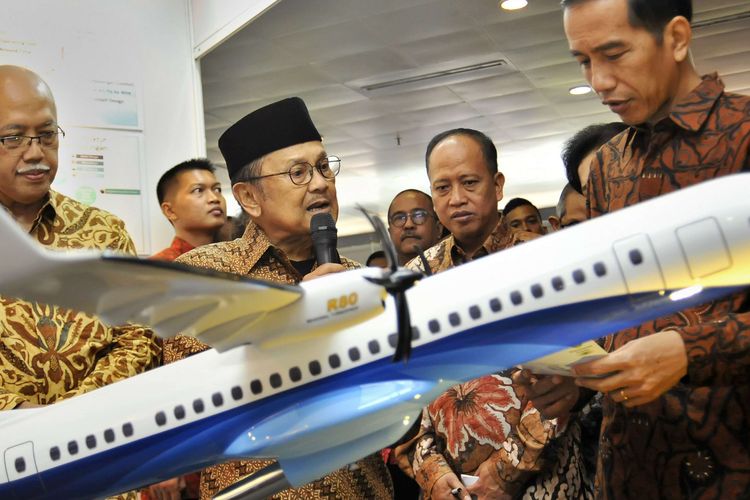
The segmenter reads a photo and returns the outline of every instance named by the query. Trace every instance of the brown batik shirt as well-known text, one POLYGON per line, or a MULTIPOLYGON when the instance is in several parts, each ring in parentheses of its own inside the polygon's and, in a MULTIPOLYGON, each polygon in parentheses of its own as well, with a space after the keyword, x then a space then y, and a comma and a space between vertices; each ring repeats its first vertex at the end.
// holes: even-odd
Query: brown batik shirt
MULTIPOLYGON (((747 312, 746 293, 733 296, 621 331, 608 338, 608 350, 620 348, 629 341, 666 329, 678 330, 684 339, 688 358, 688 375, 678 384, 652 403, 628 409, 605 396, 596 493, 603 498, 698 498, 703 499, 750 498, 750 316, 747 312)), ((587 193, 591 216, 597 216, 716 177, 750 170, 750 97, 725 93, 723 85, 716 75, 704 77, 702 83, 676 105, 669 116, 652 126, 632 127, 617 136, 598 151, 592 166, 587 193)))
MULTIPOLYGON (((436 481, 448 473, 475 475, 480 465, 488 461, 495 465, 490 470, 494 480, 505 494, 526 498, 586 498, 591 495, 583 480, 579 449, 580 431, 577 426, 559 440, 554 439, 558 431, 557 422, 543 419, 530 402, 521 388, 513 385, 511 378, 512 369, 500 373, 487 375, 453 386, 423 409, 420 427, 413 438, 396 448, 395 455, 400 467, 417 481, 429 500, 436 481), (563 446, 564 460, 555 459, 557 446, 563 446)), ((433 273, 439 273, 469 261, 463 250, 451 235, 425 252, 425 257, 433 273)), ((496 227, 473 258, 479 258, 505 249, 520 243, 501 218, 496 227)), ((418 257, 407 263, 406 268, 424 271, 423 264, 418 257)))
MULTIPOLYGON (((0 297, 0 410, 12 409, 24 402, 46 405, 84 393, 142 372, 158 363, 160 351, 150 330, 135 326, 109 327, 94 316, 53 306, 0 297)), ((134 245, 120 219, 102 210, 82 204, 51 190, 48 200, 39 213, 30 231, 30 235, 44 246, 56 249, 83 249, 110 250, 135 254, 134 245)))
MULTIPOLYGON (((241 239, 202 246, 178 258, 177 262, 199 267, 233 273, 238 275, 280 283, 298 284, 303 278, 283 252, 271 244, 263 231, 251 221, 241 239)), ((393 497, 393 488, 388 470, 380 454, 373 454, 299 488, 288 489, 272 497, 276 499, 323 499, 338 500, 361 499, 389 499, 393 497)), ((272 464, 272 460, 240 460, 209 467, 202 472, 201 483, 201 498, 211 498, 220 491, 248 475, 272 464)), ((169 363, 208 349, 208 346, 191 337, 179 336, 164 342, 164 362, 169 363)), ((356 263, 342 257, 342 264, 349 269, 361 267, 356 263)))

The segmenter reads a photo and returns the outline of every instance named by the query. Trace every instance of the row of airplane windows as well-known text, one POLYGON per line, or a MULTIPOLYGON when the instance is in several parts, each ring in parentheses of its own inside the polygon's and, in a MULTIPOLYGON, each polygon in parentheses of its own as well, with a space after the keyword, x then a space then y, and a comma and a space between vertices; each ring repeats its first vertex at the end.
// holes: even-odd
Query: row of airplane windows
MULTIPOLYGON (((323 371, 319 360, 309 361, 308 368, 311 376, 317 376, 323 371)), ((644 261, 641 253, 638 249, 629 251, 629 259, 633 265, 639 265, 644 261)), ((551 287, 558 292, 564 290, 566 284, 561 276, 551 278, 551 287)), ((530 286, 531 296, 537 299, 544 297, 544 287, 537 283, 530 286)), ((263 382, 254 378, 249 387, 254 396, 263 393, 263 382)), ((509 294, 510 302, 517 307, 523 303, 523 293, 517 290, 509 294)), ((587 280, 583 269, 576 269, 571 274, 574 283, 581 284, 587 280)), ((594 274, 598 277, 603 277, 608 273, 604 262, 598 262, 593 265, 594 274)), ((269 383, 272 388, 276 389, 282 386, 282 377, 278 372, 269 376, 269 383)), ((341 365, 341 357, 335 353, 328 356, 328 363, 331 369, 338 369, 341 365)), ((289 369, 289 378, 293 383, 302 379, 302 370, 296 366, 289 369)), ((487 305, 494 314, 502 311, 502 304, 499 298, 492 298, 487 305)), ((233 400, 238 401, 242 399, 244 394, 243 388, 238 385, 231 388, 230 393, 233 400)), ((172 412, 175 419, 182 420, 187 416, 184 405, 177 405, 172 412)), ((216 409, 224 404, 224 398, 221 392, 216 392, 211 397, 211 402, 216 409)), ((204 401, 200 398, 193 400, 192 407, 195 414, 201 414, 205 409, 204 401)), ((448 322, 453 327, 459 326, 462 321, 458 312, 451 312, 448 316, 448 322)), ((167 422, 167 413, 159 410, 154 416, 157 426, 164 426, 167 422)), ((361 360, 361 353, 357 347, 352 347, 347 352, 349 359, 353 362, 361 360)), ((474 320, 481 318, 481 308, 473 304, 468 310, 469 316, 474 320)), ((441 326, 438 319, 433 319, 427 322, 431 333, 436 334, 440 332, 441 326)), ((368 351, 374 355, 380 353, 380 343, 374 339, 368 342, 368 351)), ((78 444, 75 440, 67 442, 68 453, 72 456, 78 454, 78 444)), ((85 437, 86 448, 93 449, 98 445, 94 434, 85 437)), ((54 461, 60 460, 61 454, 59 447, 53 446, 50 450, 50 458, 54 461)), ((123 437, 133 436, 133 427, 131 423, 127 423, 122 426, 123 437)), ((112 443, 115 439, 115 432, 108 428, 103 434, 105 442, 112 443)), ((17 472, 22 473, 25 469, 25 460, 19 457, 15 462, 17 472)), ((393 333, 388 336, 388 344, 395 349, 397 342, 397 334, 393 333)), ((414 341, 420 339, 420 330, 416 327, 412 327, 412 337, 414 341)))

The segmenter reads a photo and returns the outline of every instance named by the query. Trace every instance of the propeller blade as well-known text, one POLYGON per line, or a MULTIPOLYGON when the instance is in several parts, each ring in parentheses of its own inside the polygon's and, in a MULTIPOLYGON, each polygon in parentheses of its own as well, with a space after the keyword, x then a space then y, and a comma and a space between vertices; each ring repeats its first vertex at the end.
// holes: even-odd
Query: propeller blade
MULTIPOLYGON (((398 260, 395 247, 385 226, 379 217, 367 211, 364 207, 357 205, 358 209, 365 215, 375 230, 380 240, 389 265, 389 270, 380 278, 367 278, 371 281, 384 287, 388 293, 394 297, 396 307, 398 340, 393 359, 394 363, 402 360, 406 362, 409 358, 411 353, 411 344, 413 336, 409 309, 405 293, 414 283, 422 277, 421 273, 398 267, 398 260)), ((425 260, 426 269, 429 270, 425 260)), ((424 257, 420 249, 420 254, 424 257)))
POLYGON ((424 269, 424 274, 427 276, 431 276, 433 273, 430 266, 428 261, 422 249, 419 245, 415 244, 413 248, 420 260, 424 269))
POLYGON ((412 330, 409 310, 405 294, 402 290, 394 294, 397 312, 397 327, 398 338, 397 347, 393 359, 394 362, 401 361, 407 362, 411 353, 412 330))
POLYGON ((379 238, 384 251, 389 268, 392 271, 396 271, 398 267, 398 259, 396 251, 387 229, 381 219, 377 216, 371 213, 361 205, 357 205, 357 208, 366 216, 379 238))

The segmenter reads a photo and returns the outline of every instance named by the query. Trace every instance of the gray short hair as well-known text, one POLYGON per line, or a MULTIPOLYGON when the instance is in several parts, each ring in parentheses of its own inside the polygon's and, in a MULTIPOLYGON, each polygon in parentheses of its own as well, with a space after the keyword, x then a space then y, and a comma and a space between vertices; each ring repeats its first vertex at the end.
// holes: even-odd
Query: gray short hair
POLYGON ((256 180, 251 179, 260 175, 262 164, 265 158, 265 155, 254 160, 240 169, 231 180, 232 184, 240 182, 248 182, 255 183, 256 180))

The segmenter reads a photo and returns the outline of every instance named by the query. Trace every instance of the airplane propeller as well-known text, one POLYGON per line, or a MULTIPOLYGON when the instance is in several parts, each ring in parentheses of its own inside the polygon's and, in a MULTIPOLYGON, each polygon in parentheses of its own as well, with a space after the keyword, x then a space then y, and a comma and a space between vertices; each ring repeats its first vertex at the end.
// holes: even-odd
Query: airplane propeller
POLYGON ((398 260, 397 253, 386 228, 381 219, 360 206, 359 208, 364 214, 375 230, 381 242, 389 266, 381 278, 366 278, 370 281, 384 287, 387 292, 394 297, 397 317, 397 345, 393 358, 393 362, 402 361, 406 362, 411 354, 412 328, 409 309, 405 292, 414 285, 414 283, 423 277, 421 273, 407 269, 398 267, 398 260))

